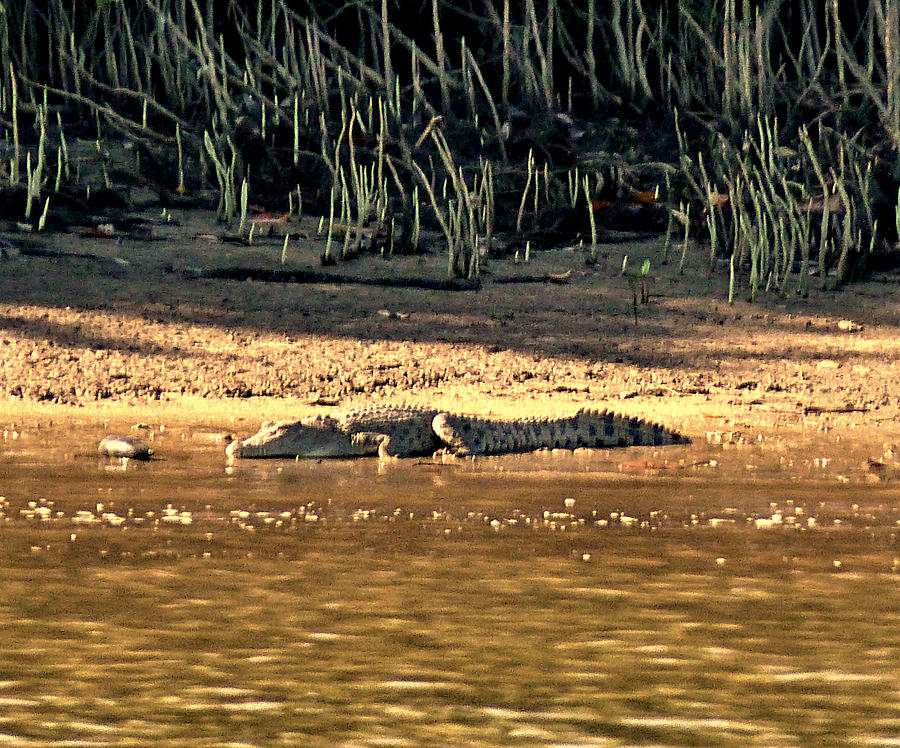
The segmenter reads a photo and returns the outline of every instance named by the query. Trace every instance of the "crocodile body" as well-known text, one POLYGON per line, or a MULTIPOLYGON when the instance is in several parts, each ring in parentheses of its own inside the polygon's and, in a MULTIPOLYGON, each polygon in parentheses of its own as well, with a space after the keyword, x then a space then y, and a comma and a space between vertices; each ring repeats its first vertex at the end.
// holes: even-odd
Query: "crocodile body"
POLYGON ((582 410, 570 417, 554 419, 502 420, 466 416, 428 408, 384 406, 353 410, 334 416, 319 416, 296 421, 266 422, 256 434, 244 440, 232 442, 226 451, 229 456, 249 458, 298 457, 313 458, 350 457, 370 455, 407 457, 433 454, 440 450, 461 455, 484 455, 526 452, 546 448, 600 448, 648 445, 657 446, 686 443, 687 439, 657 424, 604 411, 582 410))

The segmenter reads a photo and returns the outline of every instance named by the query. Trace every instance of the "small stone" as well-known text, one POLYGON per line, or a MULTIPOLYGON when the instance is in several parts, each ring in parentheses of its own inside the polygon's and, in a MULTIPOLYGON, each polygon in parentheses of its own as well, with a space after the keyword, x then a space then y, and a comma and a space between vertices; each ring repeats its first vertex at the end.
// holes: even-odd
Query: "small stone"
POLYGON ((101 440, 98 447, 98 452, 103 455, 116 458, 128 458, 140 460, 149 460, 152 454, 152 449, 142 441, 132 437, 115 436, 111 435, 101 440))
POLYGON ((853 333, 858 332, 863 330, 863 326, 856 323, 851 320, 844 319, 839 321, 837 325, 840 330, 844 332, 853 333))

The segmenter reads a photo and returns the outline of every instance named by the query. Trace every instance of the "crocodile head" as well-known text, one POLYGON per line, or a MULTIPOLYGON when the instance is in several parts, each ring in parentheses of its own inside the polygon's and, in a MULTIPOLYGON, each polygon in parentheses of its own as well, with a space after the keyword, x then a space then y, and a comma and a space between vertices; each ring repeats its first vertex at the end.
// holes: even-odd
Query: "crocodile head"
POLYGON ((274 422, 265 422, 259 432, 248 438, 230 443, 225 451, 227 455, 235 457, 273 458, 282 457, 328 458, 352 457, 368 453, 369 445, 356 444, 351 435, 342 430, 337 420, 326 416, 306 421, 274 422))

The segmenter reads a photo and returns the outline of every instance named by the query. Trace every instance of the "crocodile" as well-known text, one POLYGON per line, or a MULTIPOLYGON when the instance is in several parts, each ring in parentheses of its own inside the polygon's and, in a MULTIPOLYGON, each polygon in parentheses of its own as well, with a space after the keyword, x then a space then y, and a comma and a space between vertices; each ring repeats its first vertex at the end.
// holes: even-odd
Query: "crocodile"
POLYGON ((334 416, 318 416, 293 421, 265 422, 256 434, 228 445, 225 452, 231 457, 254 458, 294 457, 315 458, 344 458, 360 456, 401 457, 430 455, 442 451, 462 456, 528 452, 545 448, 600 448, 648 445, 657 446, 688 443, 688 439, 658 424, 609 412, 583 409, 572 416, 563 418, 502 420, 456 414, 436 409, 406 406, 376 406, 343 412, 334 416))

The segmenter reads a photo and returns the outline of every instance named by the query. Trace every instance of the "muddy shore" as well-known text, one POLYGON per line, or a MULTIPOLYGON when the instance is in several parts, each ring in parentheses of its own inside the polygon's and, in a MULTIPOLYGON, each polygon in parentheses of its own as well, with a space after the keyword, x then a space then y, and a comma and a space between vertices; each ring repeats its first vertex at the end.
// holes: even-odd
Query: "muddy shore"
MULTIPOLYGON (((713 433, 746 440, 788 431, 869 441, 876 456, 900 433, 900 335, 900 275, 882 275, 838 292, 822 291, 819 278, 812 278, 810 298, 789 297, 727 305, 727 272, 708 273, 704 248, 692 249, 683 275, 675 263, 661 264, 661 242, 610 245, 601 264, 588 266, 577 248, 535 253, 529 264, 503 259, 489 261, 481 290, 455 292, 345 284, 271 283, 203 278, 216 268, 316 269, 321 248, 313 217, 294 224, 284 265, 278 236, 244 246, 222 242, 223 230, 208 213, 183 213, 153 227, 147 239, 83 237, 79 232, 38 235, 4 234, 8 246, 0 263, 0 423, 35 417, 188 423, 251 433, 265 417, 289 417, 370 402, 400 402, 436 405, 475 414, 506 416, 563 416, 583 406, 652 418, 697 439, 713 433), (651 258, 651 299, 634 313, 632 289, 620 270, 625 253, 632 267, 651 258), (492 283, 493 278, 541 277, 572 271, 567 283, 492 283)), ((436 252, 424 257, 366 257, 336 268, 348 277, 443 277, 446 257, 436 252)))

